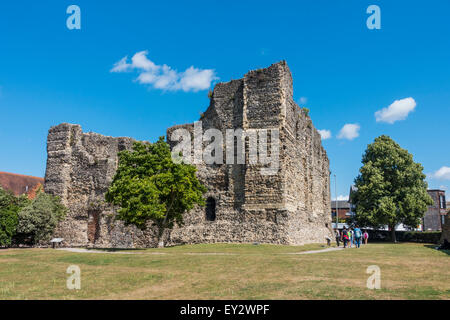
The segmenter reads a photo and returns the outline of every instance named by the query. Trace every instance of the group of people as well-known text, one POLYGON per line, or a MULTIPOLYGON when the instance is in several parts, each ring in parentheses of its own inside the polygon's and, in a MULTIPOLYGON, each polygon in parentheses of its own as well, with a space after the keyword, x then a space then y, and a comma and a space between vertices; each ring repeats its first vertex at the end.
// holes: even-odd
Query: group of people
POLYGON ((338 247, 340 246, 340 242, 343 242, 345 248, 354 246, 359 249, 362 242, 363 241, 365 245, 366 243, 367 245, 369 236, 366 230, 363 233, 361 229, 360 229, 358 225, 357 225, 353 228, 348 228, 344 227, 341 233, 338 229, 335 229, 335 233, 336 241, 338 247))

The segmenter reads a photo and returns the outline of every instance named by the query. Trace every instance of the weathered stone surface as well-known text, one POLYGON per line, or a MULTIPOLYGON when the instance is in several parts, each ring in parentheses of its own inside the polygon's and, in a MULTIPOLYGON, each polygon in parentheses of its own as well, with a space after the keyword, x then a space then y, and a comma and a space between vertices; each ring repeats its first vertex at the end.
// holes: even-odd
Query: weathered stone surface
MULTIPOLYGON (((250 71, 241 79, 217 84, 212 95, 210 105, 202 117, 203 132, 211 127, 220 130, 225 138, 225 129, 279 129, 280 135, 279 171, 274 175, 261 175, 261 164, 250 164, 247 157, 244 164, 197 164, 199 179, 208 187, 206 198, 214 198, 216 206, 216 220, 207 221, 205 208, 196 208, 185 214, 185 225, 165 233, 166 244, 218 242, 252 242, 286 244, 301 244, 315 242, 324 242, 326 236, 331 236, 329 173, 329 161, 321 142, 320 136, 309 117, 297 106, 292 97, 292 77, 286 62, 280 62, 265 69, 250 71)), ((133 140, 129 138, 111 138, 92 133, 82 133, 80 125, 62 124, 50 129, 48 139, 48 158, 45 187, 45 191, 61 196, 70 211, 67 219, 58 227, 58 236, 65 237, 66 245, 75 246, 94 245, 100 247, 151 247, 157 245, 152 227, 144 233, 133 227, 126 227, 120 222, 114 221, 115 209, 104 202, 104 195, 111 182, 118 164, 117 151, 131 148, 133 140)), ((193 134, 194 124, 187 124, 168 128, 168 138, 176 128, 185 128, 193 134)), ((177 143, 169 140, 172 147, 177 143)))
MULTIPOLYGON (((58 227, 56 235, 65 239, 65 244, 72 246, 84 246, 95 243, 96 246, 115 247, 132 247, 136 241, 134 237, 142 233, 130 227, 124 227, 122 223, 114 221, 115 209, 104 202, 104 196, 111 182, 118 165, 118 158, 117 153, 122 150, 131 148, 134 139, 128 138, 112 138, 93 133, 83 133, 79 125, 68 124, 64 123, 50 129, 47 144, 47 150, 48 154, 45 181, 46 192, 60 196, 63 202, 68 208, 68 216, 58 227)), ((147 242, 138 244, 145 246, 147 242)))
POLYGON ((442 234, 441 236, 440 243, 443 243, 445 238, 446 239, 450 242, 450 211, 448 211, 444 219, 444 224, 442 227, 442 234))

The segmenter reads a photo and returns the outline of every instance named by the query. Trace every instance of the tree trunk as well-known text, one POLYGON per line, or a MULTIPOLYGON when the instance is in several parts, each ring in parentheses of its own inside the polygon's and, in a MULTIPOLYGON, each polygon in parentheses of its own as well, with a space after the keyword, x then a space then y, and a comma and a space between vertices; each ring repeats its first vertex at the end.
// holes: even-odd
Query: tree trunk
POLYGON ((395 226, 391 227, 393 226, 389 227, 391 228, 391 241, 395 243, 396 241, 395 226))
POLYGON ((164 226, 160 225, 162 226, 158 226, 158 235, 157 239, 158 243, 158 248, 163 248, 164 246, 163 234, 164 232, 164 226))
POLYGON ((159 226, 158 224, 158 248, 163 248, 164 246, 164 242, 163 237, 164 231, 167 225, 167 221, 169 214, 174 202, 175 195, 176 194, 172 193, 171 200, 171 202, 167 210, 163 220, 159 226))
POLYGON ((169 213, 167 212, 165 216, 163 221, 158 225, 158 248, 163 248, 164 246, 164 242, 163 237, 164 231, 166 227, 168 215, 169 213))

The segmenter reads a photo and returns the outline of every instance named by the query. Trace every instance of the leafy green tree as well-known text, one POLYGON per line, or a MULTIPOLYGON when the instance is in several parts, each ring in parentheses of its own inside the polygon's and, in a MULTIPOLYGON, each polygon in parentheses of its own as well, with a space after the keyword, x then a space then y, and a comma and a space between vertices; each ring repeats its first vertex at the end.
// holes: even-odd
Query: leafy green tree
POLYGON ((15 234, 18 221, 17 215, 17 211, 12 208, 0 208, 0 247, 7 246, 11 245, 12 238, 15 234))
POLYGON ((395 233, 395 227, 400 223, 413 228, 419 224, 427 209, 433 202, 431 198, 427 193, 427 184, 422 165, 413 161, 413 156, 406 150, 402 148, 388 136, 382 135, 369 145, 362 159, 363 165, 360 169, 360 174, 355 180, 357 191, 352 194, 351 200, 356 206, 356 213, 354 219, 359 225, 377 228, 386 225, 390 227, 392 241, 396 242, 395 233))
POLYGON ((195 166, 183 163, 173 163, 169 146, 161 136, 156 143, 152 144, 138 142, 134 143, 132 151, 125 150, 119 153, 119 166, 112 183, 105 197, 107 202, 120 206, 116 219, 124 221, 126 225, 134 225, 143 231, 147 228, 148 222, 152 222, 157 228, 158 246, 164 246, 163 235, 165 229, 171 229, 175 223, 183 226, 183 214, 193 208, 195 204, 204 206, 205 202, 202 196, 206 189, 197 179, 195 166))
POLYGON ((29 204, 29 200, 24 196, 15 197, 12 193, 5 190, 0 187, 0 246, 10 246, 12 241, 13 236, 16 234, 16 230, 18 222, 18 213, 21 208, 29 204))
POLYGON ((23 238, 27 238, 33 244, 49 241, 51 238, 55 229, 60 221, 64 219, 67 211, 65 207, 61 202, 60 198, 40 191, 32 202, 18 213, 19 223, 18 221, 17 231, 23 238))

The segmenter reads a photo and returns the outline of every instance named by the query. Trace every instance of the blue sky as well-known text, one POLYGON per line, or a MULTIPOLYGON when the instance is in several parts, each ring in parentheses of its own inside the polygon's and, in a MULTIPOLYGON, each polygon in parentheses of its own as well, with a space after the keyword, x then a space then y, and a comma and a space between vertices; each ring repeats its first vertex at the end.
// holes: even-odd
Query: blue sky
MULTIPOLYGON (((294 98, 308 107, 314 124, 318 129, 331 131, 331 138, 323 141, 331 163, 331 170, 338 176, 338 195, 345 195, 358 172, 362 154, 368 144, 381 134, 387 134, 412 153, 416 161, 422 163, 429 178, 430 188, 450 188, 449 118, 450 114, 450 2, 441 0, 417 1, 262 1, 80 1, 29 1, 1 1, 0 8, 0 170, 44 177, 46 161, 46 136, 49 128, 62 122, 80 123, 85 131, 93 131, 112 136, 126 136, 153 141, 170 126, 195 121, 209 104, 203 78, 200 87, 183 90, 180 84, 184 71, 192 66, 198 71, 211 70, 217 79, 212 84, 242 77, 248 70, 264 67, 281 60, 286 60, 294 77, 294 98), (139 83, 136 72, 110 72, 116 62, 127 56, 129 65, 134 54, 147 50, 146 59, 159 66, 166 64, 179 80, 175 85, 155 88, 155 82, 139 83), (376 122, 375 113, 404 98, 412 98, 416 107, 404 119, 392 123, 376 122), (81 30, 68 30, 66 9, 71 3, 81 7, 81 30), (366 25, 368 5, 377 4, 381 10, 381 30, 369 30, 366 25), (345 124, 359 124, 358 136, 351 140, 336 138, 345 124)), ((405 106, 397 103, 394 109, 404 111, 405 106)))

